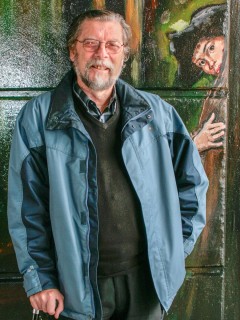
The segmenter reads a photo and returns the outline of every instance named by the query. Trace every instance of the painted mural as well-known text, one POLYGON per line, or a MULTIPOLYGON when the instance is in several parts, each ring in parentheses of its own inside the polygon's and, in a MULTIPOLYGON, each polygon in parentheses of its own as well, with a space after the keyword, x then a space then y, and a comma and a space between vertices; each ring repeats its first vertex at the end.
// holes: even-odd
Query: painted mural
MULTIPOLYGON (((70 22, 80 11, 92 8, 106 8, 120 13, 125 17, 133 32, 132 53, 121 77, 136 87, 156 93, 175 106, 195 141, 202 158, 210 183, 207 202, 207 225, 196 249, 187 261, 188 273, 186 282, 167 318, 173 320, 221 319, 222 305, 217 299, 211 306, 209 302, 216 289, 221 295, 222 281, 220 276, 210 280, 203 272, 196 272, 196 277, 192 270, 222 265, 224 241, 222 226, 224 222, 224 186, 226 157, 225 126, 227 122, 228 54, 228 11, 226 1, 214 0, 114 0, 51 0, 47 1, 37 0, 33 2, 26 0, 0 0, 0 66, 1 70, 0 85, 0 238, 0 274, 8 273, 17 274, 16 262, 7 229, 6 213, 8 156, 13 126, 17 114, 22 105, 33 96, 54 87, 70 67, 65 46, 65 35, 70 22), (208 305, 208 312, 202 311, 202 318, 197 317, 203 303, 208 305), (214 314, 211 318, 207 318, 211 307, 214 314), (206 294, 201 296, 203 289, 206 294)), ((18 319, 17 313, 16 318, 5 316, 5 319, 18 319)), ((10 312, 10 308, 6 307, 4 313, 10 312)))
MULTIPOLYGON (((192 136, 201 154, 210 183, 207 200, 207 225, 200 240, 199 250, 207 252, 212 243, 218 244, 219 236, 214 236, 212 232, 216 227, 221 225, 223 209, 224 187, 221 182, 225 174, 225 161, 226 163, 224 148, 225 123, 227 119, 227 96, 224 92, 228 86, 227 31, 227 8, 226 4, 208 4, 193 11, 189 24, 185 26, 182 30, 167 34, 170 40, 170 50, 176 59, 178 68, 174 80, 175 85, 179 85, 183 87, 192 88, 209 86, 211 87, 201 105, 201 112, 197 126, 192 132, 192 136)), ((179 20, 177 24, 184 23, 179 20)))
MULTIPOLYGON (((211 5, 199 9, 192 14, 190 23, 186 28, 179 32, 169 34, 171 51, 178 61, 178 67, 176 81, 188 86, 192 86, 201 79, 202 74, 212 75, 215 79, 212 87, 226 87, 227 83, 227 50, 225 50, 225 38, 227 26, 226 5, 221 5, 211 5)), ((224 125, 222 122, 218 123, 214 122, 215 119, 225 121, 224 111, 218 110, 217 106, 210 105, 210 100, 206 99, 203 105, 202 114, 199 123, 199 128, 202 124, 204 127, 194 133, 193 137, 200 152, 210 149, 223 146, 223 142, 218 140, 224 135, 224 125)), ((213 93, 209 92, 208 97, 213 99, 213 93)))

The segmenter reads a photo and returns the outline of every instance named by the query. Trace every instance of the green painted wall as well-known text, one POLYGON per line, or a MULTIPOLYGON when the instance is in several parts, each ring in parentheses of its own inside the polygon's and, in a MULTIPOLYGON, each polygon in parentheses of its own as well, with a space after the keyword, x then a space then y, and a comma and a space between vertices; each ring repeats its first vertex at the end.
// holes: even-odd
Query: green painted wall
POLYGON ((188 84, 177 80, 178 61, 170 50, 169 33, 176 32, 189 25, 192 13, 205 6, 226 3, 219 0, 149 0, 143 1, 129 0, 103 1, 72 0, 35 0, 34 2, 25 0, 0 0, 0 67, 1 71, 0 84, 0 264, 0 320, 12 320, 31 319, 31 309, 22 288, 21 277, 18 272, 14 254, 7 228, 6 210, 7 200, 7 174, 9 151, 14 123, 17 114, 26 101, 32 97, 57 85, 61 78, 70 67, 65 47, 65 35, 72 18, 81 11, 92 8, 106 8, 123 14, 133 30, 134 40, 132 44, 133 55, 128 62, 121 76, 135 86, 157 94, 175 106, 192 134, 201 127, 214 111, 218 121, 224 121, 228 126, 223 148, 207 150, 201 154, 204 165, 210 181, 207 208, 207 225, 193 253, 186 261, 187 271, 186 281, 176 298, 166 319, 173 320, 218 320, 223 319, 232 320, 240 318, 240 313, 239 292, 239 269, 238 257, 240 221, 238 212, 239 200, 239 120, 239 72, 239 1, 233 0, 228 2, 228 15, 229 27, 225 37, 225 51, 230 59, 230 64, 225 66, 220 77, 203 74, 194 83, 188 84), (228 69, 231 71, 227 82, 228 69))

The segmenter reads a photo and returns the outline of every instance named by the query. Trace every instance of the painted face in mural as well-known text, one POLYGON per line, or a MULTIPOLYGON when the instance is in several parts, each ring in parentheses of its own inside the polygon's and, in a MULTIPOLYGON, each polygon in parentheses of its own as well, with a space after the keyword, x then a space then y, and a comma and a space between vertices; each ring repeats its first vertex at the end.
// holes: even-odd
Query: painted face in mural
POLYGON ((223 36, 219 36, 217 37, 211 38, 207 38, 200 40, 196 47, 192 58, 192 62, 197 66, 202 69, 205 73, 217 76, 219 75, 222 63, 223 58, 224 46, 224 38, 223 36))
POLYGON ((73 64, 78 77, 78 81, 80 85, 85 85, 89 88, 98 91, 107 90, 113 86, 121 73, 123 67, 124 59, 123 36, 122 26, 118 22, 112 21, 105 21, 87 20, 82 23, 78 39, 70 51, 70 58, 73 64), (88 44, 81 42, 89 39, 89 40, 94 40, 101 41, 93 48, 89 49, 88 44), (120 47, 116 48, 109 48, 115 44, 120 47))

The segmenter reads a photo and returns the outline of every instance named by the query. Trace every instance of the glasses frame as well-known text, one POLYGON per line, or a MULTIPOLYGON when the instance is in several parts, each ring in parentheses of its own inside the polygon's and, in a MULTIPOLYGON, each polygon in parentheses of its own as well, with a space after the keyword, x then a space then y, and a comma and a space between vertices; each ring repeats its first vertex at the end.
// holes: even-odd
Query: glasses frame
POLYGON ((118 41, 113 40, 107 41, 102 41, 94 39, 89 38, 82 40, 83 41, 76 39, 77 43, 78 42, 82 44, 83 44, 83 47, 86 52, 97 52, 95 51, 99 50, 101 43, 105 43, 105 50, 109 53, 112 54, 116 54, 120 52, 121 48, 125 46, 125 44, 122 44, 118 41), (116 42, 120 44, 120 47, 118 51, 116 52, 109 52, 108 49, 109 49, 106 45, 106 44, 110 42, 116 42), (98 42, 98 45, 96 49, 92 50, 88 50, 84 45, 84 43, 87 40, 94 41, 98 42))

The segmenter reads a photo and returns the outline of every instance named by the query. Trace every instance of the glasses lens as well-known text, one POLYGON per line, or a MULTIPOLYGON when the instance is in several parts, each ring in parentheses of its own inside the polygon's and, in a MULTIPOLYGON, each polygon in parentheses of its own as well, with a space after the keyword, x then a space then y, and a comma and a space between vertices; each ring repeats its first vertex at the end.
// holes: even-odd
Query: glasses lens
POLYGON ((97 50, 99 46, 99 42, 100 41, 96 40, 87 39, 83 41, 83 47, 84 47, 86 51, 88 51, 92 52, 97 50))
POLYGON ((105 46, 106 46, 106 50, 110 53, 118 53, 120 50, 122 46, 119 42, 115 41, 108 41, 105 46))

